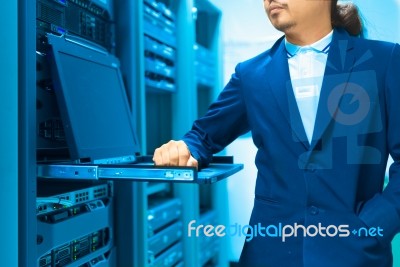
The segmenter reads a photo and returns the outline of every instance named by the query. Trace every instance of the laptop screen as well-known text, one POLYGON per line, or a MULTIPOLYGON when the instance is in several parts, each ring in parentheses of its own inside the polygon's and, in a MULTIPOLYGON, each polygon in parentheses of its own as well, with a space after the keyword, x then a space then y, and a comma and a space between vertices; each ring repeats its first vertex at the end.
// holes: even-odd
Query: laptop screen
POLYGON ((129 155, 135 155, 139 150, 131 113, 128 102, 119 67, 118 59, 106 52, 61 36, 48 35, 49 41, 52 48, 52 73, 55 84, 55 89, 69 149, 72 159, 88 159, 92 160, 108 158, 116 158, 129 155))

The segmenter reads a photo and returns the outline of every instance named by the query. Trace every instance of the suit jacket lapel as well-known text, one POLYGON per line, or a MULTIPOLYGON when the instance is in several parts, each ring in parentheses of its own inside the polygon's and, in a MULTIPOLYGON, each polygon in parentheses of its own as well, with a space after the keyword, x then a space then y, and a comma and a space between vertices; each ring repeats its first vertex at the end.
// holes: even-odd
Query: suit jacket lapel
POLYGON ((276 101, 285 118, 291 126, 293 138, 301 142, 308 151, 310 146, 306 135, 292 87, 287 58, 287 54, 283 39, 282 37, 271 50, 270 56, 267 60, 266 71, 266 77, 276 101))
POLYGON ((351 72, 354 65, 353 44, 347 33, 341 29, 335 29, 329 53, 326 67, 322 86, 320 96, 315 125, 311 146, 310 148, 314 149, 319 140, 321 139, 328 126, 331 122, 339 106, 340 100, 336 101, 339 97, 333 97, 332 91, 337 96, 342 96, 345 89, 351 72))

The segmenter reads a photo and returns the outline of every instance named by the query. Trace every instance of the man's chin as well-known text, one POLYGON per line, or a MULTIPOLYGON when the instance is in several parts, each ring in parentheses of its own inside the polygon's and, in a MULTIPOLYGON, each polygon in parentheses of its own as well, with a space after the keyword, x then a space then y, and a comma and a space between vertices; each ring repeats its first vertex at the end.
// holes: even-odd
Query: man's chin
POLYGON ((275 22, 277 23, 272 23, 272 24, 277 30, 282 32, 286 32, 292 29, 293 27, 294 29, 295 23, 288 22, 284 23, 286 22, 275 22))

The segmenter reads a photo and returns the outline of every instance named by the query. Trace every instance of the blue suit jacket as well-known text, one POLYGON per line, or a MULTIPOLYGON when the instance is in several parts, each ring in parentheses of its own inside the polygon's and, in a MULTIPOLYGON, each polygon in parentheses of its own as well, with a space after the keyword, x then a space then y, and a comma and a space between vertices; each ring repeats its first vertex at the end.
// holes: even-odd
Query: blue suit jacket
POLYGON ((249 225, 271 226, 268 231, 264 229, 245 244, 240 260, 243 266, 326 267, 367 267, 392 266, 391 241, 400 228, 400 45, 351 37, 343 29, 335 29, 323 81, 312 142, 308 143, 291 85, 286 52, 283 39, 279 39, 271 49, 249 60, 237 65, 235 73, 216 101, 205 116, 194 122, 193 127, 183 138, 194 157, 204 164, 208 163, 212 154, 219 151, 243 133, 251 131, 254 143, 258 149, 256 160, 258 170, 253 211, 249 225), (288 225, 294 227, 296 223, 308 228, 297 228, 297 236, 287 237, 284 243, 279 233, 279 226, 288 225), (390 181, 383 191, 385 169, 389 152, 395 162, 390 168, 390 181), (329 227, 327 236, 325 228, 318 231, 317 227, 329 227), (367 236, 364 229, 371 229, 367 236))

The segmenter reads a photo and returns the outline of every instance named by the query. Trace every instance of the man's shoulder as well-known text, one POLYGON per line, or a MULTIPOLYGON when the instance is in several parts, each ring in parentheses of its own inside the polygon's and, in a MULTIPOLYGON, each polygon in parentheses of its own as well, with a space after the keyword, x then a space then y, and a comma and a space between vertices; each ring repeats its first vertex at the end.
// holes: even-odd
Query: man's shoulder
POLYGON ((354 44, 355 54, 357 58, 362 58, 366 55, 370 55, 370 59, 376 62, 385 62, 390 61, 392 57, 396 56, 398 59, 399 53, 399 46, 397 43, 379 40, 360 38, 354 38, 354 44))
POLYGON ((364 57, 368 54, 371 59, 380 60, 378 61, 386 60, 389 58, 398 44, 391 42, 379 40, 375 40, 367 37, 351 36, 348 32, 341 28, 335 28, 334 36, 333 40, 334 44, 342 48, 347 46, 347 48, 353 50, 355 57, 364 57))
POLYGON ((382 49, 392 49, 396 44, 397 43, 387 41, 371 39, 356 37, 351 37, 353 38, 356 45, 356 47, 364 47, 382 49))

